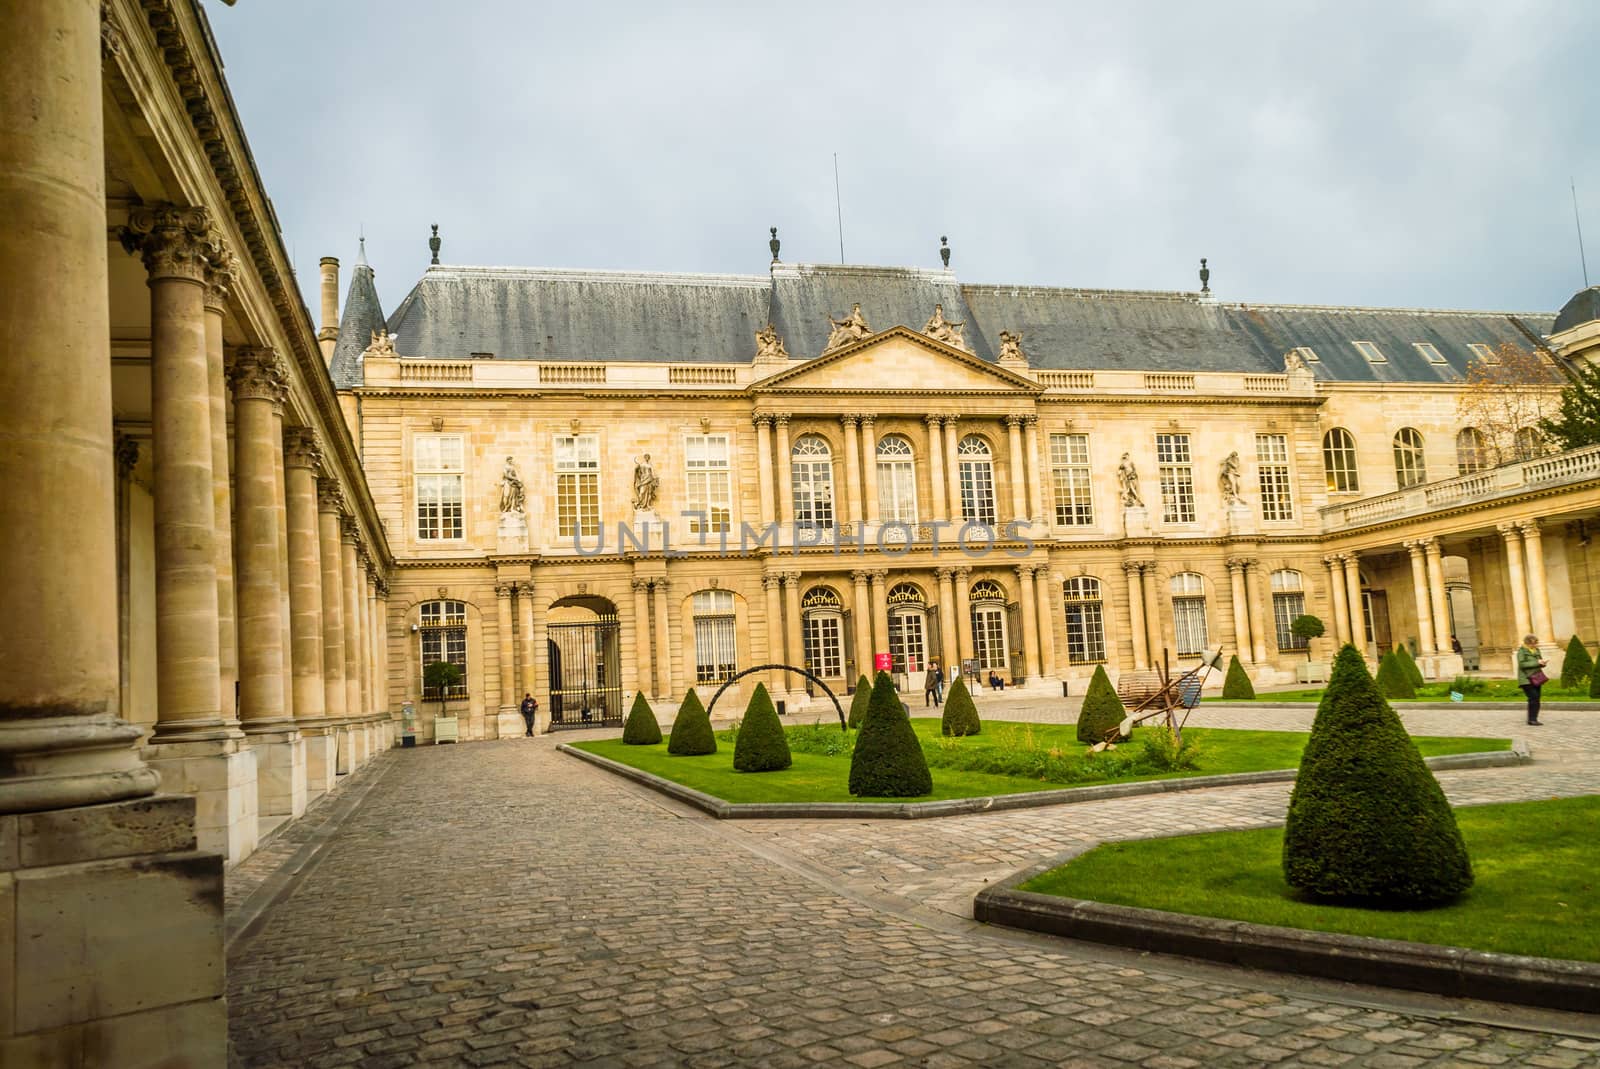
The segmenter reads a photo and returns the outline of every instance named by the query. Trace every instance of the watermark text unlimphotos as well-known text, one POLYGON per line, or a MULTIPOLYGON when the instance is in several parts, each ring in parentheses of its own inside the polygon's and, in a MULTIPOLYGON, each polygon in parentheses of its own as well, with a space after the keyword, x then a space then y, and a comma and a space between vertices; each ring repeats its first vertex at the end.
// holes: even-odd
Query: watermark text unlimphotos
POLYGON ((587 537, 574 532, 571 546, 579 556, 592 557, 618 553, 660 554, 672 558, 711 551, 713 556, 743 557, 762 550, 777 553, 830 548, 836 556, 851 554, 865 556, 869 551, 889 557, 903 556, 914 551, 979 558, 995 553, 1021 558, 1029 556, 1035 547, 1025 530, 1030 525, 1025 521, 1011 521, 999 527, 975 521, 932 520, 917 525, 894 520, 877 526, 869 538, 865 525, 856 525, 848 535, 838 526, 795 525, 792 539, 787 544, 780 538, 781 526, 773 522, 757 527, 743 521, 735 534, 729 524, 715 525, 705 514, 687 512, 691 537, 685 544, 673 541, 671 521, 649 522, 637 526, 618 522, 614 527, 615 539, 608 543, 606 527, 587 537), (918 531, 926 532, 925 539, 917 540, 918 531))

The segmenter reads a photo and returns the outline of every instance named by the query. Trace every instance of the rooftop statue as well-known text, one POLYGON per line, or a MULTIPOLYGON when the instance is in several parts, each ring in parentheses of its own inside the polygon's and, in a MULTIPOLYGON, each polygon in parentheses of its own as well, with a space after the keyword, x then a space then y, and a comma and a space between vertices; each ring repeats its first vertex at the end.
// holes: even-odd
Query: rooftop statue
POLYGON ((870 330, 861 312, 860 303, 853 304, 851 313, 844 320, 834 320, 830 315, 831 332, 824 351, 829 351, 865 337, 869 334, 870 330))
POLYGON ((922 333, 937 340, 954 347, 969 351, 962 335, 964 322, 946 320, 942 310, 942 304, 936 304, 935 311, 923 327, 922 333))
POLYGON ((371 340, 367 352, 377 356, 396 356, 393 342, 395 337, 390 335, 386 328, 381 328, 371 331, 371 340))
POLYGON ((507 455, 501 481, 500 510, 502 514, 525 512, 525 487, 520 477, 513 457, 507 455))
POLYGON ((1138 475, 1130 454, 1125 452, 1122 456, 1117 472, 1121 501, 1124 507, 1144 507, 1138 485, 1138 475))
POLYGON ((1022 333, 1002 330, 1000 334, 1000 350, 998 358, 1001 362, 1011 360, 1026 363, 1026 357, 1020 345, 1022 333))
POLYGON ((1230 505, 1242 502, 1242 468, 1238 452, 1234 451, 1222 462, 1219 475, 1219 485, 1224 503, 1230 505))
POLYGON ((789 355, 780 336, 775 329, 773 324, 769 322, 764 329, 756 332, 755 337, 758 346, 757 359, 767 358, 788 359, 789 355))
POLYGON ((1284 369, 1286 373, 1309 370, 1302 355, 1296 350, 1290 350, 1284 354, 1284 369))

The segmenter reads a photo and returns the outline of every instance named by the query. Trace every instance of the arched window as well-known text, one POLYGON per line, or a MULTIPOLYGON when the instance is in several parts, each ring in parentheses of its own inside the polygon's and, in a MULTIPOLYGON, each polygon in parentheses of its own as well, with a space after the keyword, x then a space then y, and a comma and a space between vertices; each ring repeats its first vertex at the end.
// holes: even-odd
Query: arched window
POLYGON ((441 695, 438 688, 428 686, 419 678, 419 686, 424 700, 458 699, 467 697, 466 607, 464 602, 453 600, 436 600, 422 603, 419 607, 419 670, 425 672, 428 665, 442 661, 455 665, 461 672, 460 681, 441 695))
POLYGON ((880 517, 883 522, 895 522, 913 524, 917 522, 917 504, 913 449, 908 440, 900 435, 888 435, 877 442, 877 474, 880 517))
POLYGON ((995 581, 984 579, 973 583, 969 592, 970 613, 974 656, 980 670, 1009 670, 1009 658, 1007 652, 1006 608, 1004 591, 995 581))
POLYGON ((1326 433, 1323 440, 1324 461, 1327 489, 1329 493, 1359 492, 1359 481, 1354 440, 1349 431, 1343 428, 1333 428, 1326 433))
POLYGON ((1466 475, 1488 468, 1488 447, 1484 435, 1474 427, 1465 427, 1456 435, 1456 451, 1458 470, 1458 475, 1466 475))
POLYGON ((1074 664, 1098 663, 1106 660, 1101 585, 1096 577, 1075 577, 1064 581, 1063 588, 1065 610, 1068 662, 1074 664))
POLYGON ((737 673, 737 632, 734 598, 732 592, 720 590, 703 590, 692 595, 692 603, 696 657, 696 684, 720 684, 737 673))
POLYGON ((831 451, 825 439, 814 435, 807 435, 798 439, 792 447, 792 482, 795 527, 822 530, 831 529, 834 525, 831 451))
POLYGON ((1516 431, 1514 437, 1514 448, 1517 459, 1521 461, 1533 459, 1543 454, 1545 449, 1543 436, 1537 427, 1523 427, 1516 431))
POLYGON ((1270 582, 1272 593, 1274 619, 1278 650, 1307 650, 1310 641, 1293 634, 1290 626, 1294 620, 1305 613, 1302 577, 1298 571, 1288 570, 1279 570, 1271 573, 1270 582))
POLYGON ((958 457, 962 520, 993 526, 996 522, 992 451, 985 439, 977 435, 969 435, 960 440, 957 451, 958 457))
POLYGON ((1205 649, 1207 640, 1206 601, 1203 577, 1196 573, 1184 572, 1173 576, 1170 582, 1173 604, 1176 650, 1179 656, 1197 655, 1205 649))
POLYGON ((1403 489, 1426 482, 1427 478, 1423 450, 1423 439, 1419 431, 1407 426, 1396 433, 1393 443, 1394 460, 1398 487, 1403 489))
POLYGON ((843 604, 838 594, 831 586, 816 586, 807 591, 802 599, 802 645, 806 668, 818 675, 830 679, 843 677, 843 604))
POLYGON ((887 592, 888 620, 888 640, 893 673, 913 673, 926 671, 928 659, 926 617, 927 608, 925 596, 919 587, 910 583, 898 583, 887 592))

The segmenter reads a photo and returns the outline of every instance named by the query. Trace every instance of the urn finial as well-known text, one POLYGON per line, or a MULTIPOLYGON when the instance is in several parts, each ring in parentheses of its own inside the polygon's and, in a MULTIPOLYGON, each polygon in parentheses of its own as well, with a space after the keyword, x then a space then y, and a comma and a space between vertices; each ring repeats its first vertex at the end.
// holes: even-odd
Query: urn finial
POLYGON ((438 233, 439 225, 436 223, 432 225, 432 235, 429 240, 428 244, 431 252, 431 264, 437 265, 440 264, 439 253, 442 243, 438 233))
POLYGON ((941 236, 941 246, 939 252, 943 265, 947 270, 949 266, 951 251, 948 245, 948 236, 941 236))
POLYGON ((780 242, 777 235, 777 227, 770 227, 771 238, 768 243, 773 263, 779 262, 779 256, 780 242))

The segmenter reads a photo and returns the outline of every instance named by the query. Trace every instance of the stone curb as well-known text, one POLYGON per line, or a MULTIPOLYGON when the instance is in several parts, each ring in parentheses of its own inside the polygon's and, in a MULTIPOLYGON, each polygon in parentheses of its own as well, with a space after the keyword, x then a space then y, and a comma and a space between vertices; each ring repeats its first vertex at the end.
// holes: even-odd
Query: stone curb
MULTIPOLYGON (((1469 710, 1524 712, 1527 706, 1521 701, 1493 702, 1437 702, 1393 701, 1390 706, 1398 713, 1413 710, 1433 711, 1471 709, 1469 710)), ((1243 710, 1254 709, 1281 711, 1314 710, 1319 703, 1308 701, 1291 702, 1204 700, 1199 708, 1243 710)), ((1600 711, 1600 699, 1589 701, 1547 700, 1541 701, 1541 708, 1559 711, 1600 711)))
POLYGON ((1472 999, 1510 1003, 1590 1014, 1600 1013, 1600 964, 1485 952, 1455 947, 1289 928, 1051 896, 1017 890, 1016 886, 1092 848, 1092 844, 1023 871, 975 895, 973 917, 980 922, 1156 953, 1186 956, 1246 967, 1472 999))
MULTIPOLYGON (((676 799, 720 819, 922 819, 1033 808, 1155 794, 1233 786, 1291 782, 1297 777, 1294 769, 1144 781, 920 803, 731 803, 610 759, 562 744, 556 749, 676 799)), ((1512 750, 1446 755, 1425 760, 1433 770, 1499 767, 1524 764, 1532 760, 1525 742, 1514 741, 1512 750)))

